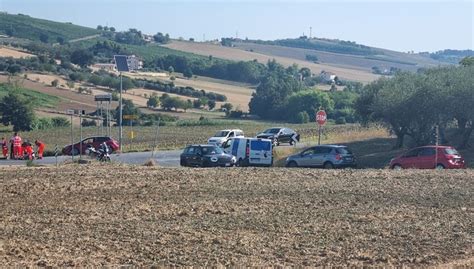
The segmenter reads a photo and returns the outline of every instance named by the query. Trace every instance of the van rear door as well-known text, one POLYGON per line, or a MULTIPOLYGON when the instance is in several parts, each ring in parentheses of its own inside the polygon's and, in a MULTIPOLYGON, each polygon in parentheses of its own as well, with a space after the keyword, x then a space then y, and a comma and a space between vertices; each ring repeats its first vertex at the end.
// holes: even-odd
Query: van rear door
POLYGON ((253 140, 250 140, 249 165, 253 165, 251 164, 258 165, 266 165, 270 166, 272 163, 272 145, 270 140, 266 140, 257 139, 253 140))

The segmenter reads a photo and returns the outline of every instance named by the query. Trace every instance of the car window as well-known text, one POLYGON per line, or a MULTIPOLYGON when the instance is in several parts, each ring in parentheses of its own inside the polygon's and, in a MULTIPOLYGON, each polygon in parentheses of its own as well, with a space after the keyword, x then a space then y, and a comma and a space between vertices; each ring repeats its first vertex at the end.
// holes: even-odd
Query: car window
POLYGON ((352 153, 348 148, 344 147, 339 147, 341 148, 336 148, 336 152, 339 154, 352 154, 352 153))
POLYGON ((433 156, 437 153, 436 152, 434 148, 424 148, 420 150, 418 154, 420 156, 433 156))
POLYGON ((222 144, 222 148, 227 148, 231 146, 233 140, 231 139, 228 140, 222 144))
POLYGON ((453 155, 459 155, 459 153, 456 149, 452 148, 445 148, 444 150, 446 154, 453 155))
POLYGON ((109 140, 107 137, 95 137, 94 140, 95 143, 100 143, 105 142, 109 140))
POLYGON ((227 137, 227 134, 230 132, 226 131, 221 131, 217 132, 214 136, 215 137, 227 137))
POLYGON ((202 152, 200 147, 193 147, 194 153, 195 154, 201 154, 202 152))
POLYGON ((273 134, 277 134, 280 130, 280 128, 271 128, 266 130, 265 129, 264 133, 273 134))
POLYGON ((266 141, 252 140, 250 143, 250 147, 252 150, 261 151, 270 151, 271 149, 271 142, 266 141))
POLYGON ((315 153, 313 154, 327 154, 331 152, 332 150, 331 148, 327 147, 316 147, 315 149, 315 153))
POLYGON ((236 136, 243 136, 243 132, 241 131, 237 131, 236 134, 236 136))
POLYGON ((303 156, 307 156, 313 154, 315 154, 315 148, 312 148, 308 149, 304 151, 303 151, 301 155, 303 156))
POLYGON ((408 152, 403 155, 405 157, 414 157, 418 156, 418 153, 420 149, 414 149, 408 152))
POLYGON ((230 132, 229 136, 227 137, 234 137, 234 135, 235 137, 234 132, 230 132))
POLYGON ((188 154, 193 154, 195 150, 195 148, 193 147, 188 147, 185 149, 185 153, 188 154))
POLYGON ((286 134, 293 134, 294 132, 292 129, 286 128, 284 130, 285 135, 286 134))
POLYGON ((221 154, 222 152, 223 151, 219 148, 214 146, 204 146, 206 147, 201 147, 202 154, 204 155, 217 154, 221 154))

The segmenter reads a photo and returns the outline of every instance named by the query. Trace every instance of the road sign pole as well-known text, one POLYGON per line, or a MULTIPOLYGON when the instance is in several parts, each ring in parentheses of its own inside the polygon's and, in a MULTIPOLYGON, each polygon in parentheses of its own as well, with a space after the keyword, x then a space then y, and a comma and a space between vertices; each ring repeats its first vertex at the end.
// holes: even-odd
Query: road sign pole
POLYGON ((157 142, 159 131, 160 122, 161 118, 158 118, 158 122, 155 136, 154 141, 154 142, 152 150, 151 158, 155 157, 154 156, 154 154, 157 142))
POLYGON ((318 145, 320 145, 321 137, 321 125, 319 125, 318 132, 318 145))
POLYGON ((119 148, 121 152, 122 150, 122 138, 123 134, 122 125, 122 85, 122 72, 120 72, 120 88, 119 105, 119 148))
POLYGON ((82 110, 79 111, 80 127, 80 160, 82 160, 82 141, 83 137, 82 130, 82 110))
POLYGON ((130 151, 132 150, 133 136, 133 120, 130 120, 130 151))
POLYGON ((74 163, 74 145, 73 130, 73 113, 71 113, 71 152, 72 160, 74 163))
POLYGON ((436 138, 435 145, 436 145, 435 150, 435 163, 434 165, 436 169, 438 162, 438 154, 439 138, 439 125, 436 125, 435 127, 436 135, 435 140, 436 138))

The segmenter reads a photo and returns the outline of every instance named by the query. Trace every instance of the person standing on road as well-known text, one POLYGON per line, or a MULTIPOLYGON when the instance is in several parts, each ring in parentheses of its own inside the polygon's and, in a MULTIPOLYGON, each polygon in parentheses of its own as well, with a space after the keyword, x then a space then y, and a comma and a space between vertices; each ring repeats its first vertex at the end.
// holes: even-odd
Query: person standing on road
POLYGON ((42 142, 38 140, 35 140, 35 144, 37 147, 38 159, 42 159, 43 157, 44 150, 45 148, 45 144, 42 142))
POLYGON ((20 136, 19 136, 17 132, 15 132, 13 137, 12 137, 10 141, 12 145, 12 150, 14 159, 17 159, 22 157, 22 140, 20 136))
POLYGON ((8 157, 8 143, 6 139, 4 138, 6 137, 2 137, 1 143, 2 151, 4 158, 7 159, 8 157))

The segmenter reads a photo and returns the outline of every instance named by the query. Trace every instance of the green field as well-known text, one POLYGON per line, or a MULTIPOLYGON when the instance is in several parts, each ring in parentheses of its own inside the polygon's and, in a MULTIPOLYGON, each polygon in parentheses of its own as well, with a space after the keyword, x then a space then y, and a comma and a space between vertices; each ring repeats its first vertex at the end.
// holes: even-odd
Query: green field
POLYGON ((15 15, 0 13, 0 33, 9 35, 11 34, 15 37, 24 38, 32 40, 40 40, 40 34, 47 34, 49 37, 48 43, 56 43, 59 36, 66 41, 93 35, 100 34, 100 31, 92 28, 74 25, 69 23, 63 23, 40 19, 35 18, 25 15, 15 15))
MULTIPOLYGON (((17 88, 16 90, 19 94, 23 96, 28 100, 29 100, 34 107, 51 108, 55 108, 61 99, 59 97, 46 94, 31 90, 22 88, 17 88)), ((4 84, 0 84, 0 98, 8 94, 8 89, 4 84)))

